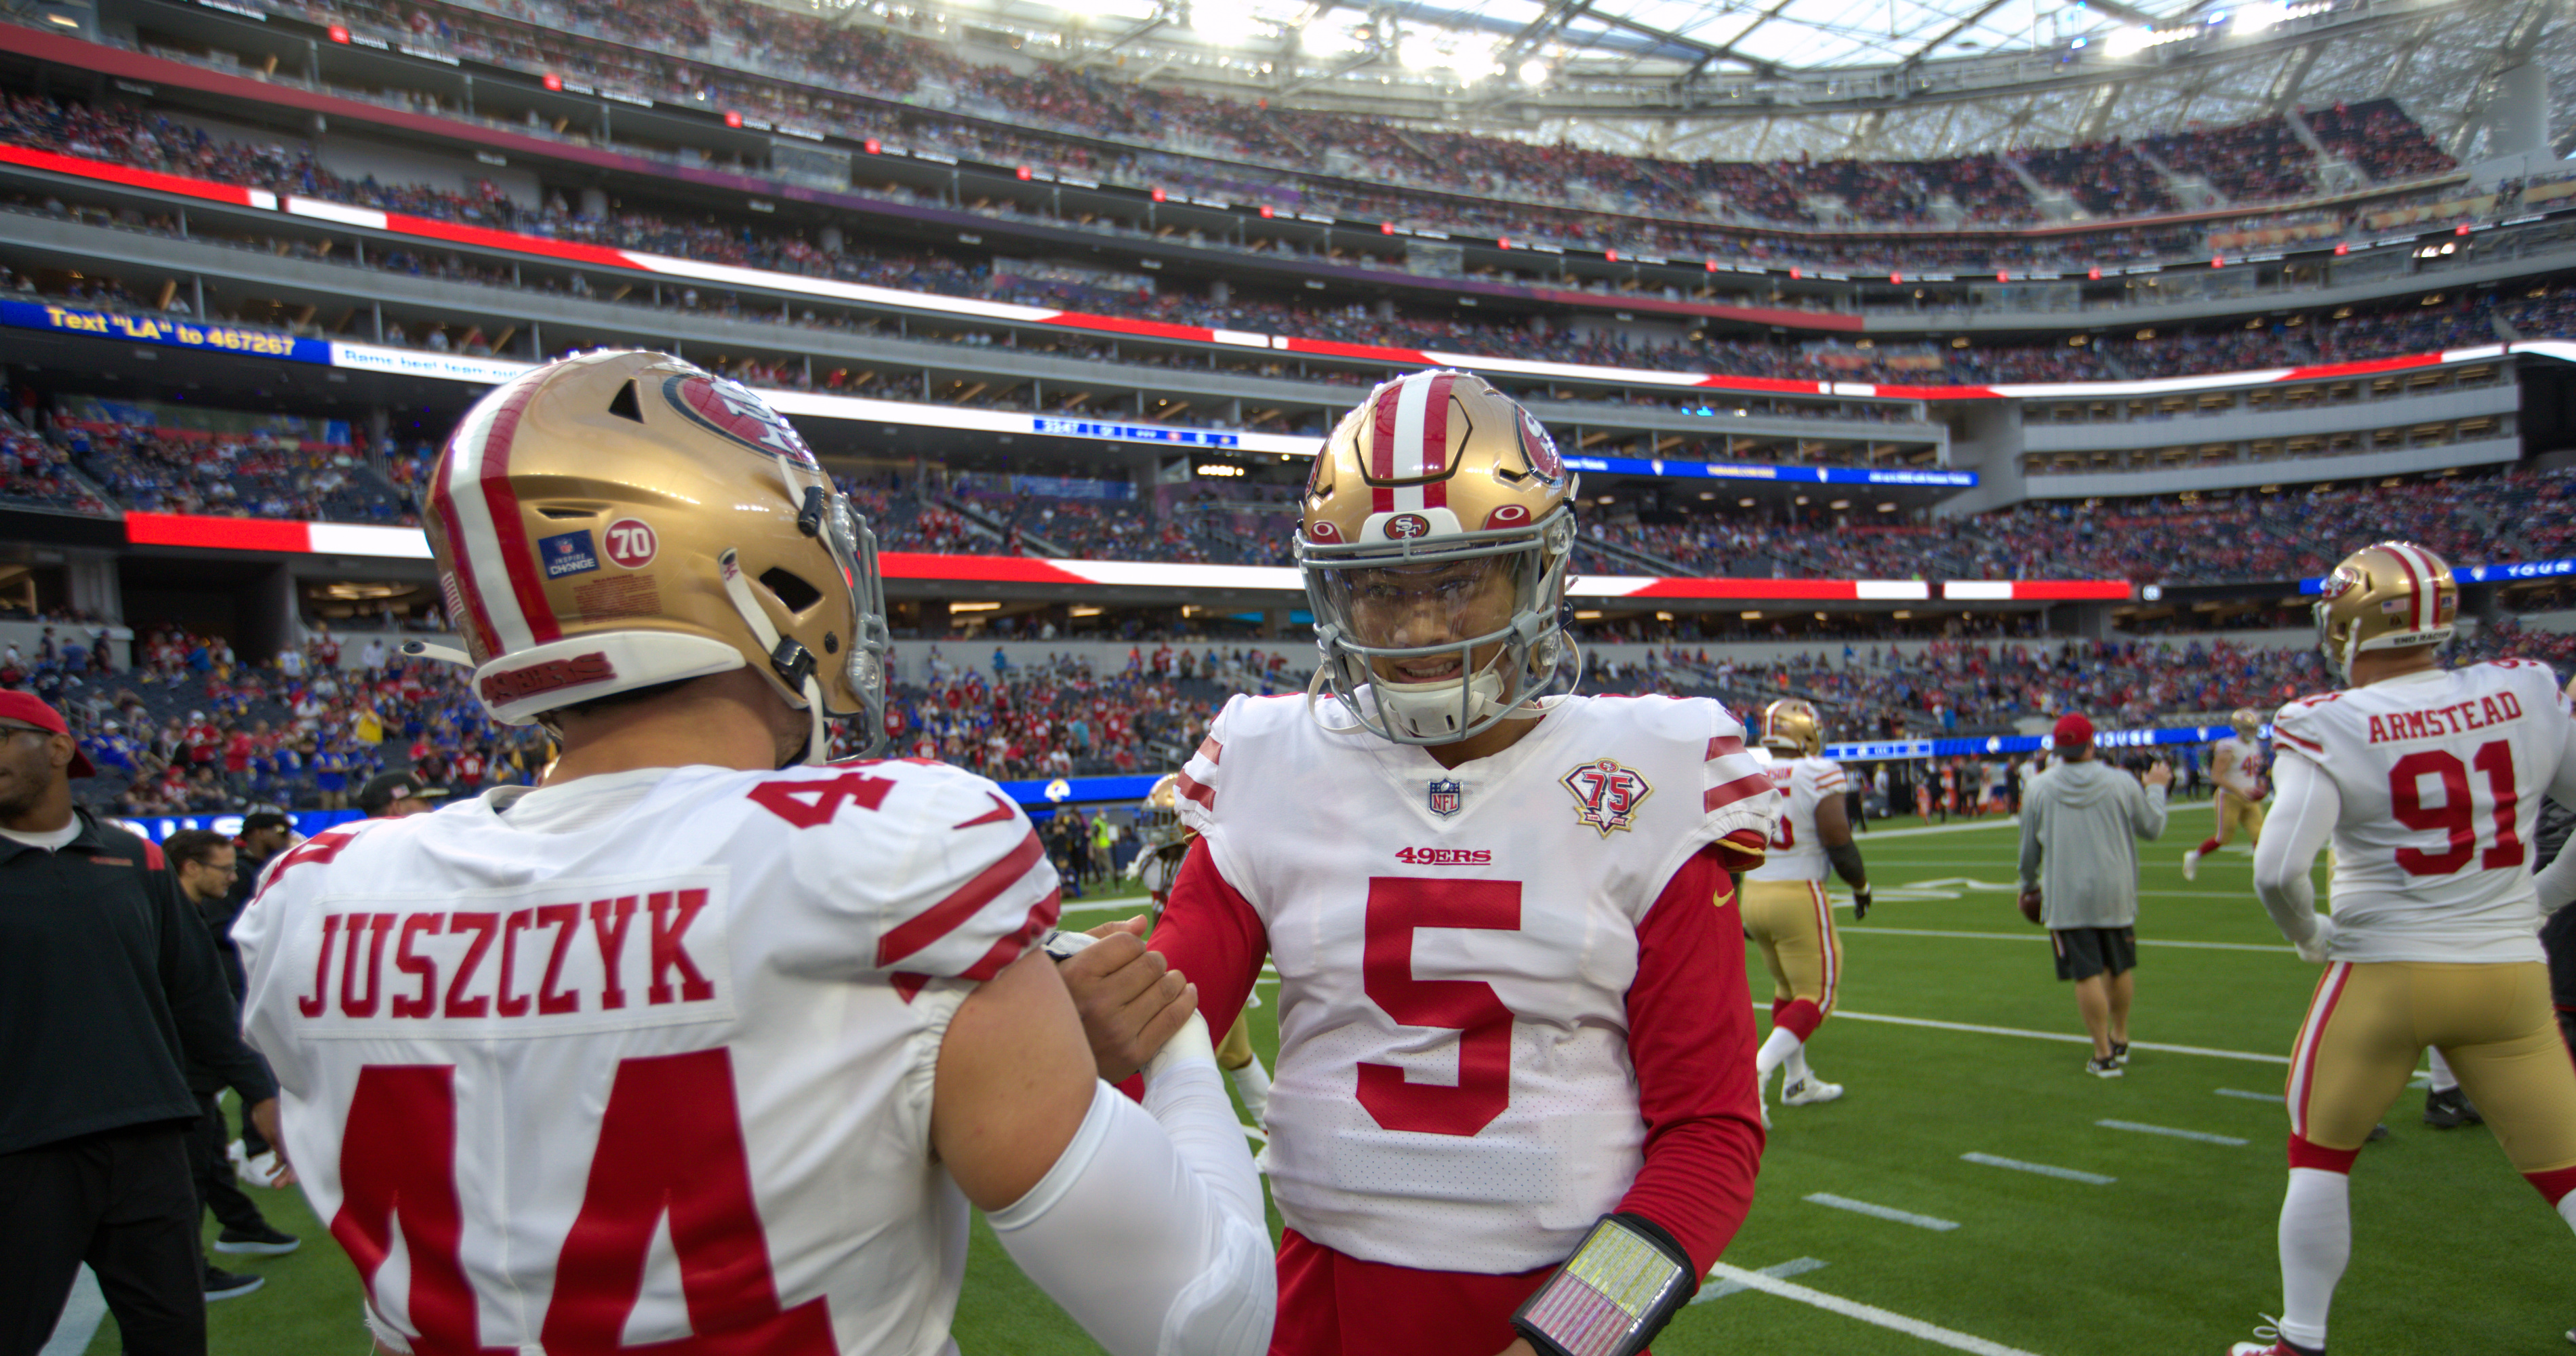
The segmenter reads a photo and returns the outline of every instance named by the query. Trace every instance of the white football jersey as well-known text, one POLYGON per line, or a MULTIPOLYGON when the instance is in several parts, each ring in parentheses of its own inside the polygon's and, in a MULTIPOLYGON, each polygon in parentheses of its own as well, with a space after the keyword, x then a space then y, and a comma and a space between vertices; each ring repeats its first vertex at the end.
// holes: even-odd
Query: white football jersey
POLYGON ((1814 756, 1770 763, 1768 774, 1783 798, 1764 862, 1746 876, 1750 880, 1824 881, 1831 867, 1816 826, 1816 806, 1827 797, 1842 797, 1850 784, 1840 765, 1829 758, 1814 756))
POLYGON ((2232 736, 2216 741, 2211 754, 2212 781, 2229 792, 2248 799, 2254 799, 2263 765, 2260 743, 2232 736))
POLYGON ((1217 868, 1263 921, 1281 983, 1280 1052, 1267 1112, 1269 1180, 1286 1223, 1314 1241, 1360 1259, 1426 1269, 1508 1274, 1562 1261, 1634 1181, 1646 1137, 1626 1042, 1626 993, 1639 969, 1637 926, 1669 880, 1695 852, 1724 837, 1751 853, 1770 835, 1775 793, 1726 710, 1707 699, 1564 697, 1512 748, 1450 771, 1420 748, 1318 726, 1303 695, 1231 699, 1183 775, 1184 820, 1200 831, 1217 868))
POLYGON ((2576 730, 2549 666, 2533 661, 2507 660, 2391 678, 2359 688, 2292 701, 2277 714, 2273 732, 2282 757, 2305 757, 2333 781, 2339 796, 2330 902, 2337 929, 2330 955, 2336 961, 2492 962, 2542 959, 2530 849, 2543 795, 2576 795, 2576 730))
POLYGON ((937 764, 874 762, 756 773, 697 767, 631 777, 640 800, 581 828, 511 822, 516 787, 429 814, 332 829, 281 855, 235 929, 250 974, 245 1021, 284 1089, 284 1138, 309 1200, 360 1268, 377 1325, 425 1352, 590 1351, 668 1342, 667 1352, 755 1351, 803 1356, 954 1352, 947 1332, 963 1274, 968 1208, 928 1142, 934 1066, 948 1021, 975 984, 1014 960, 1057 916, 1057 878, 1027 818, 986 780, 937 764))

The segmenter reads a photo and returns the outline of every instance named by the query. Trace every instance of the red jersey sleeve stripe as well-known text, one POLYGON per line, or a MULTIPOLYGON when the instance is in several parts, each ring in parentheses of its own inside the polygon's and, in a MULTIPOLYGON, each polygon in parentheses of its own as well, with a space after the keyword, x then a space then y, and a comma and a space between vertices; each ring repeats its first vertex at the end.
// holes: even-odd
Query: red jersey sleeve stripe
POLYGON ((1768 773, 1757 773, 1709 788, 1704 795, 1703 814, 1713 812, 1725 806, 1750 797, 1770 792, 1773 788, 1768 773))
POLYGON ((883 969, 928 947, 966 922, 1046 858, 1045 847, 1033 827, 1013 852, 994 863, 941 902, 888 931, 880 942, 875 963, 883 969))
POLYGON ((1178 794, 1212 811, 1215 792, 1213 786, 1196 781, 1186 771, 1178 774, 1176 788, 1178 794))
POLYGON ((1211 735, 1203 739, 1197 751, 1198 755, 1204 758, 1212 765, 1221 764, 1222 744, 1211 735))
POLYGON ((1746 748, 1740 737, 1723 735, 1710 738, 1704 760, 1713 761, 1726 756, 1745 753, 1746 748))
POLYGON ((2277 738, 2285 740, 2304 750, 2321 754, 2326 751, 2321 744, 2291 732, 2276 725, 2274 731, 2277 738))
POLYGON ((1020 929, 1002 939, 972 966, 962 973, 961 978, 980 982, 991 978, 1022 955, 1032 940, 1054 925, 1060 914, 1061 891, 1052 891, 1031 910, 1020 929))

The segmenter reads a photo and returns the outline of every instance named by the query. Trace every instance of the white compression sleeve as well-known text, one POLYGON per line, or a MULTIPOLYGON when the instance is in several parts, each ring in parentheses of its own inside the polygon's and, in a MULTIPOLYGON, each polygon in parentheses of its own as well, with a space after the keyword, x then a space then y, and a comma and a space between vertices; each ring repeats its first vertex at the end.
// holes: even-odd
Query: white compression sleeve
POLYGON ((1147 1093, 1152 1115, 1103 1083, 1079 1131, 1046 1177, 1022 1199, 988 1217, 1005 1249, 1029 1277, 1114 1356, 1260 1356, 1269 1344, 1277 1295, 1273 1253, 1245 1140, 1212 1060, 1190 1059, 1159 1071, 1147 1093))
POLYGON ((2340 794, 2332 779, 2306 757, 2285 751, 2275 764, 2276 795, 2255 855, 2254 878, 2257 893, 2286 939, 2296 944, 2307 943, 2318 930, 2311 868, 2329 840, 2340 811, 2340 794))

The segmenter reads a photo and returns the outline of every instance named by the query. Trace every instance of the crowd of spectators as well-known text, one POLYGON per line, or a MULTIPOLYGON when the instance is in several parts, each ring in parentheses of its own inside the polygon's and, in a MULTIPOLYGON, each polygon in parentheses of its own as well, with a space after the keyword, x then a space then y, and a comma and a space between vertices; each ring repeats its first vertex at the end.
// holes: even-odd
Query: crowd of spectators
POLYGON ((2340 102, 2322 109, 2304 111, 2303 117, 2322 146, 2353 163, 2374 181, 2403 180, 2444 172, 2457 164, 2391 99, 2381 98, 2355 103, 2340 102))
POLYGON ((78 466, 127 508, 150 512, 315 521, 416 524, 413 496, 387 481, 353 445, 265 432, 229 433, 199 426, 150 424, 151 413, 131 406, 83 402, 82 412, 56 414, 49 430, 78 466))
MULTIPOLYGON (((1383 121, 1301 111, 1129 84, 1044 61, 1026 69, 971 65, 934 42, 733 0, 646 7, 502 0, 489 8, 358 0, 281 1, 279 7, 625 93, 721 106, 774 122, 1131 183, 1220 182, 1232 195, 1290 208, 1531 239, 1831 265, 1932 267, 1960 261, 1959 242, 1827 241, 1761 231, 1760 226, 1816 224, 1819 204, 1830 219, 1919 230, 1959 224, 2015 225, 2041 219, 2016 177, 1993 155, 1900 164, 1672 161, 1470 134, 1404 129, 1383 121)), ((2170 210, 2154 171, 2113 145, 2098 161, 2089 148, 2014 150, 2040 180, 2070 189, 2095 216, 2170 210)), ((2176 166, 2243 189, 2237 198, 2306 191, 2313 175, 2264 163, 2265 133, 2175 133, 2177 155, 2205 148, 2213 163, 2176 166)), ((2384 99, 2354 123, 2408 151, 2360 162, 2398 175, 2448 161, 2384 99)), ((2023 267, 2067 257, 2058 243, 2000 240, 1972 243, 1977 267, 2023 267)), ((334 92, 447 112, 437 93, 350 89, 334 92)))
MULTIPOLYGON (((2491 297, 2463 292, 2445 305, 2354 313, 2338 319, 2286 316, 2255 328, 2188 331, 2081 346, 2059 343, 1950 348, 1902 361, 1840 349, 1829 362, 1814 349, 1705 331, 1696 341, 1651 341, 1604 329, 1385 314, 1357 306, 1309 306, 1240 295, 1221 301, 1182 291, 1120 290, 996 271, 990 263, 923 251, 847 249, 829 253, 802 235, 622 210, 597 218, 571 210, 558 193, 536 208, 517 203, 486 181, 468 193, 345 178, 323 167, 311 152, 214 139, 206 131, 130 108, 90 106, 17 95, 8 101, 4 134, 20 142, 440 219, 792 274, 1219 328, 1259 330, 1372 347, 1476 353, 1598 366, 1786 378, 1850 378, 1905 383, 2095 380, 2328 361, 2492 340, 2491 297)), ((862 332, 884 323, 871 315, 746 308, 735 293, 682 286, 659 289, 664 304, 685 311, 862 332)), ((416 275, 510 285, 509 275, 456 257, 396 248, 371 252, 370 265, 416 275)), ((840 389, 847 371, 815 371, 804 361, 741 355, 727 373, 752 384, 840 389)), ((395 321, 384 339, 444 351, 490 354, 491 342, 479 328, 436 326, 413 336, 395 321)), ((61 285, 66 300, 140 309, 147 305, 114 277, 76 277, 61 285)), ((1871 166, 1845 161, 1812 168, 1858 181, 1901 171, 1920 182, 1922 166, 1871 166)), ((1187 355, 1129 344, 1119 360, 1144 365, 1193 361, 1187 355)), ((1072 354, 1103 354, 1110 342, 1069 335, 1055 346, 1072 354)), ((972 327, 944 336, 969 345, 994 340, 972 327)), ((186 297, 163 286, 157 308, 185 309, 186 297)), ((2565 324, 2555 307, 2531 313, 2536 326, 2565 324)), ((568 290, 579 296, 594 292, 584 274, 573 273, 568 290)), ((1339 371, 1348 384, 1362 384, 1373 374, 1339 371)))

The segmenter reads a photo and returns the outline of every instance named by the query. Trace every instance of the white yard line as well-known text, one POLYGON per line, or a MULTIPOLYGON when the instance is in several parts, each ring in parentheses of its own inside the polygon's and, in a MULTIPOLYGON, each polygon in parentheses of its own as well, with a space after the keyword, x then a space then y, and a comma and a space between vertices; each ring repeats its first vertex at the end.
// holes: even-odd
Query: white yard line
POLYGON ((1709 1274, 1751 1289, 1788 1299, 1977 1356, 2031 1356, 2035 1354, 1878 1308, 1720 1262, 1709 1274))
POLYGON ((1938 1232, 1947 1232, 1961 1227, 1957 1222, 1914 1213, 1827 1193, 1811 1193, 1802 1198, 1808 1202, 1938 1232))
POLYGON ((2131 1132, 2142 1133, 2227 1146, 2244 1146, 2250 1142, 2241 1138, 2119 1120, 2096 1120, 2096 1126, 2131 1132))
MULTIPOLYGON (((2046 931, 2012 932, 2003 933, 1837 925, 1836 932, 1841 935, 1886 935, 2041 942, 2049 940, 2046 931)), ((2139 938, 2138 945, 2178 948, 2285 954, 2295 954, 2295 947, 2148 938, 2139 938)))
POLYGON ((2096 1185, 2108 1185, 2116 1182, 2117 1178, 2077 1170, 1973 1152, 1961 1155, 1963 1161, 2066 1180, 2096 1185))
MULTIPOLYGON (((2073 1033, 2050 1032, 1856 1012, 1837 1007, 1831 1016, 1837 1018, 1981 1034, 2006 1036, 2090 1045, 2090 1036, 2073 1033)), ((2288 1065, 2289 1056, 2147 1042, 2133 1042, 2131 1049, 2288 1065)), ((1758 1010, 1767 1009, 1767 1004, 1756 1002, 1753 1006, 1758 1010)))
POLYGON ((2216 1095, 2246 1100, 2261 1101, 2277 1105, 2285 1104, 2285 1095, 2276 1093, 2268 1093, 2227 1088, 2214 1089, 2216 1095))
MULTIPOLYGON (((1754 1287, 1730 1280, 1720 1279, 1712 1272, 1710 1281, 1686 1303, 1697 1305, 1749 1290, 1754 1287)), ((1752 1274, 1779 1280, 1824 1268, 1828 1263, 1812 1258, 1801 1258, 1761 1269, 1752 1274)))

